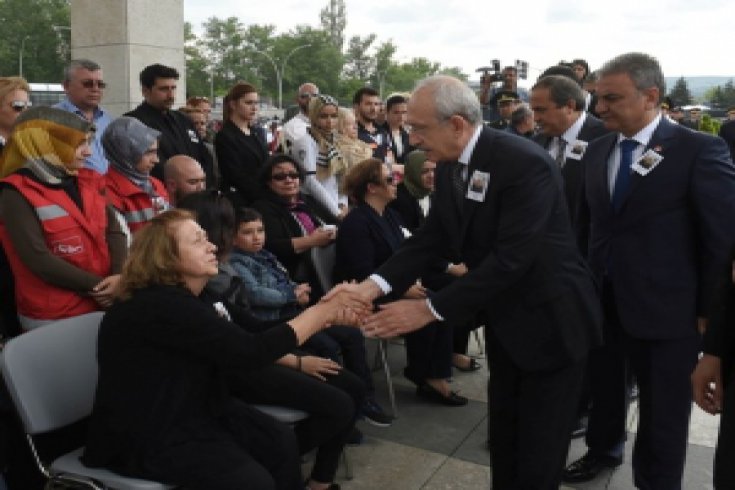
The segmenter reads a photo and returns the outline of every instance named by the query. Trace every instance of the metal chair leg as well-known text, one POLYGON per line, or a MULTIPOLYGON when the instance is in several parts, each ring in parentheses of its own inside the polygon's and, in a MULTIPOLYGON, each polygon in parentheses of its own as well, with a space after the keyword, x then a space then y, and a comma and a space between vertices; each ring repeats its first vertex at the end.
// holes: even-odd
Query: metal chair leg
POLYGON ((345 479, 348 480, 352 480, 354 477, 347 453, 347 448, 345 447, 342 452, 342 459, 345 471, 345 479))
POLYGON ((394 418, 398 418, 397 406, 396 405, 394 389, 392 381, 392 377, 389 366, 388 361, 387 353, 388 341, 384 339, 379 339, 378 346, 378 350, 381 357, 387 385, 389 398, 394 418))

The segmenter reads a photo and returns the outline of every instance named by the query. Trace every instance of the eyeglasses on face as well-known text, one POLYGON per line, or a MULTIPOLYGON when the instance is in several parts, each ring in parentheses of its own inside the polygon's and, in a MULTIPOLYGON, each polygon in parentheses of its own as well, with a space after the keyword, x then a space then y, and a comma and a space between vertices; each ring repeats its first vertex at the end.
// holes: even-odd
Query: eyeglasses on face
POLYGON ((100 80, 84 79, 86 80, 81 80, 80 82, 83 87, 87 89, 92 89, 96 85, 98 89, 105 89, 107 85, 104 81, 100 80))
POLYGON ((286 173, 281 173, 272 175, 272 180, 281 181, 283 181, 289 178, 293 180, 297 180, 301 177, 300 176, 298 172, 290 172, 286 173))
POLYGON ((19 113, 32 106, 32 102, 30 101, 16 100, 11 102, 11 107, 14 111, 19 113))
POLYGON ((320 95, 317 93, 313 94, 309 93, 300 93, 298 97, 304 99, 314 97, 320 95))

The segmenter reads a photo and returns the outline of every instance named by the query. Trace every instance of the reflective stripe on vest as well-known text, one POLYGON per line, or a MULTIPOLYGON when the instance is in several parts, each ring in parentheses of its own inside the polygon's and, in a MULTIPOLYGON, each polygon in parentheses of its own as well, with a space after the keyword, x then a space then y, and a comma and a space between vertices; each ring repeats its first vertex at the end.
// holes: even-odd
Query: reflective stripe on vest
POLYGON ((40 221, 50 220, 70 215, 65 209, 58 205, 53 204, 37 207, 34 209, 40 221))
POLYGON ((155 215, 153 208, 146 208, 141 210, 132 210, 124 213, 125 218, 128 224, 144 223, 150 221, 155 215))

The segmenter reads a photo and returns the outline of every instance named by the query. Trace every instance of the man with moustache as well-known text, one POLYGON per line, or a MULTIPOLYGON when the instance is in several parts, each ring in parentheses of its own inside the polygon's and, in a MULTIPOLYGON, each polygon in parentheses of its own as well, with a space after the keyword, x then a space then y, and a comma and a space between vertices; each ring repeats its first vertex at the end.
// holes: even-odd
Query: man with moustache
POLYGON ((467 265, 468 272, 426 300, 401 300, 380 306, 379 312, 366 318, 363 327, 366 336, 391 337, 411 332, 439 319, 450 325, 480 317, 487 326, 487 351, 492 375, 489 388, 489 418, 493 489, 558 489, 573 424, 588 350, 599 343, 600 313, 592 279, 576 247, 564 204, 561 177, 555 163, 544 150, 532 142, 504 132, 484 128, 480 103, 473 91, 458 79, 439 75, 421 81, 407 103, 412 144, 425 151, 429 159, 437 162, 434 200, 425 223, 369 278, 353 287, 354 293, 371 300, 393 291, 399 294, 410 287, 430 263, 440 258, 467 265))
POLYGON ((148 126, 161 132, 159 140, 159 162, 150 174, 163 182, 164 178, 163 165, 168 159, 176 155, 188 155, 200 163, 207 176, 207 186, 212 187, 215 178, 213 167, 212 158, 190 119, 180 112, 172 109, 175 99, 179 75, 176 69, 159 64, 155 64, 145 67, 140 74, 140 81, 144 100, 136 109, 124 115, 136 118, 148 126))
POLYGON ((290 154, 294 142, 303 137, 310 125, 308 114, 308 109, 309 103, 313 97, 319 95, 319 89, 314 83, 308 82, 299 86, 296 98, 296 101, 299 107, 299 113, 290 119, 283 125, 282 132, 282 144, 284 153, 290 154))
POLYGON ((565 469, 564 480, 571 483, 592 480, 603 468, 618 466, 622 461, 621 435, 625 430, 627 405, 627 369, 631 368, 639 388, 638 424, 632 462, 635 487, 647 490, 681 490, 692 398, 690 376, 696 364, 714 291, 735 239, 735 170, 724 140, 679 126, 660 115, 660 101, 666 85, 658 60, 644 53, 627 53, 608 61, 599 71, 597 111, 610 133, 588 143, 583 160, 585 192, 579 215, 589 215, 589 264, 601 288, 604 317, 604 346, 590 353, 591 406, 586 440, 589 451, 565 469))
POLYGON ((100 65, 93 61, 86 59, 80 59, 71 61, 64 71, 63 87, 67 98, 53 107, 71 112, 88 121, 94 123, 96 129, 92 145, 92 154, 86 158, 85 166, 102 174, 106 173, 109 165, 104 153, 101 142, 102 134, 113 118, 107 111, 100 107, 100 104, 106 84, 103 79, 103 73, 100 65))
POLYGON ((530 102, 534 119, 541 132, 533 139, 546 149, 560 168, 564 181, 565 195, 572 224, 576 223, 578 206, 581 199, 583 173, 581 163, 587 146, 590 141, 608 132, 601 121, 585 111, 585 94, 578 84, 567 77, 560 75, 549 75, 541 78, 531 89, 530 102))

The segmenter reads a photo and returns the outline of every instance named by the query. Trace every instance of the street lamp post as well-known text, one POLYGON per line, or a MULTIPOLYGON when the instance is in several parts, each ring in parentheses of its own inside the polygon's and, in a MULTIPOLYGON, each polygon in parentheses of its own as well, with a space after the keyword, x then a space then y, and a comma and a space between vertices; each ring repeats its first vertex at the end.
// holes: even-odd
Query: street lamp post
POLYGON ((252 50, 264 56, 269 60, 273 67, 275 72, 278 90, 278 107, 283 110, 282 98, 283 76, 285 72, 286 65, 290 57, 298 51, 311 46, 310 44, 305 44, 296 47, 289 52, 283 60, 279 69, 278 65, 274 59, 267 53, 257 49, 252 50))
POLYGON ((25 41, 31 36, 27 35, 22 38, 19 55, 19 75, 22 79, 23 75, 23 58, 25 42, 25 41))

